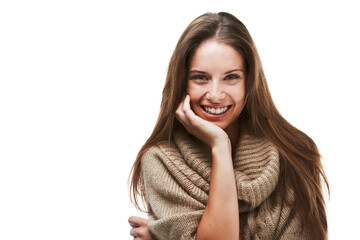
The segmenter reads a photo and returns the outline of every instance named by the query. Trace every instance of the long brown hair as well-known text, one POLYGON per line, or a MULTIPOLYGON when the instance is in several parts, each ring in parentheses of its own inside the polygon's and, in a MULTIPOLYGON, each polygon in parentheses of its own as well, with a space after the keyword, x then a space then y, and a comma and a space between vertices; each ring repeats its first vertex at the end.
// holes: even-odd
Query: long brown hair
POLYGON ((246 94, 247 102, 239 118, 240 124, 254 135, 263 136, 274 144, 280 153, 281 165, 281 176, 280 181, 282 194, 285 194, 286 186, 291 186, 294 192, 295 201, 292 205, 302 219, 302 229, 305 225, 311 232, 313 239, 325 239, 327 234, 327 222, 324 198, 322 192, 322 181, 329 190, 329 186, 322 166, 318 150, 312 139, 286 121, 277 110, 270 94, 259 56, 254 43, 246 27, 235 17, 229 13, 221 12, 219 13, 207 13, 193 20, 181 36, 170 60, 165 84, 162 95, 161 107, 157 122, 151 135, 141 149, 131 170, 130 195, 135 206, 140 210, 138 196, 146 203, 146 196, 141 171, 141 159, 146 151, 160 141, 170 140, 174 130, 181 126, 175 117, 175 111, 186 93, 189 63, 197 47, 204 41, 213 38, 220 42, 231 46, 240 53, 245 62, 246 78, 246 94))

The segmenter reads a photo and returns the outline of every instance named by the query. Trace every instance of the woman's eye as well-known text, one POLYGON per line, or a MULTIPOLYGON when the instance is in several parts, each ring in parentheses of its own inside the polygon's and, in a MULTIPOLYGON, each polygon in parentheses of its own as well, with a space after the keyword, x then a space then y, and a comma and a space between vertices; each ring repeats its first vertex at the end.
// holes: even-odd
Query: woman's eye
POLYGON ((204 81, 207 80, 207 77, 203 75, 195 75, 191 77, 191 79, 196 80, 204 81))
POLYGON ((232 74, 228 75, 224 78, 227 80, 239 79, 241 77, 239 75, 235 74, 232 74))

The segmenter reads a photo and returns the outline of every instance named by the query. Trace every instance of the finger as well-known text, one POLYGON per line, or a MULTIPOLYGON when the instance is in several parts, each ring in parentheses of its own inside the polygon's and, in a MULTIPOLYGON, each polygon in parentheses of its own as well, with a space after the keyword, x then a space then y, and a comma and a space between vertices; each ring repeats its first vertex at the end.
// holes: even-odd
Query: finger
POLYGON ((129 223, 131 227, 136 227, 140 226, 140 225, 136 216, 130 216, 128 220, 129 223))
POLYGON ((180 103, 176 111, 176 115, 178 115, 182 113, 183 111, 182 112, 184 102, 184 98, 180 103))
POLYGON ((179 107, 176 111, 175 114, 175 116, 180 122, 183 121, 183 120, 185 116, 182 110, 183 109, 179 107))
POLYGON ((136 232, 136 228, 132 228, 130 231, 130 235, 135 238, 138 237, 137 233, 136 232))
POLYGON ((139 225, 130 223, 130 226, 133 228, 139 227, 139 225))
POLYGON ((131 227, 138 227, 142 225, 147 224, 147 220, 143 218, 135 216, 130 216, 132 217, 129 217, 128 221, 131 227))
POLYGON ((179 117, 183 126, 184 126, 188 133, 193 134, 194 127, 196 127, 198 118, 192 110, 190 104, 190 96, 188 95, 187 94, 185 98, 183 101, 182 106, 179 106, 183 109, 179 110, 179 117))
POLYGON ((143 226, 147 226, 148 220, 145 218, 134 216, 133 215, 133 220, 134 218, 133 222, 138 225, 143 226))
POLYGON ((185 110, 189 109, 188 106, 190 103, 190 99, 189 95, 186 95, 184 100, 183 103, 182 108, 183 106, 183 111, 187 111, 185 110))
POLYGON ((195 118, 196 116, 191 109, 190 104, 190 96, 188 95, 187 94, 179 106, 176 112, 176 117, 183 126, 184 126, 188 133, 193 134, 193 124, 188 117, 189 116, 185 113, 188 112, 192 112, 189 114, 192 114, 195 118))
POLYGON ((184 102, 183 109, 184 113, 191 112, 193 112, 191 108, 190 102, 190 98, 188 94, 184 102))
POLYGON ((148 227, 143 226, 141 227, 131 229, 130 234, 132 236, 136 238, 137 239, 149 239, 151 236, 151 232, 150 232, 148 227))
POLYGON ((186 98, 179 104, 179 105, 176 111, 176 117, 184 126, 185 127, 189 126, 189 122, 185 115, 183 108, 184 108, 184 102, 186 98))
POLYGON ((179 113, 176 117, 178 121, 182 124, 189 133, 191 126, 189 122, 184 113, 179 113))
POLYGON ((190 127, 192 124, 190 120, 192 119, 189 119, 189 114, 187 114, 191 111, 192 111, 190 107, 190 99, 189 95, 186 95, 186 96, 183 102, 182 107, 182 112, 184 116, 184 119, 186 119, 186 121, 189 125, 190 127))
POLYGON ((189 131, 191 127, 191 125, 185 114, 182 112, 183 113, 179 113, 177 116, 177 118, 181 124, 185 127, 185 128, 189 133, 189 131))
POLYGON ((191 96, 187 95, 184 101, 183 107, 183 111, 185 115, 185 116, 191 125, 193 125, 194 121, 196 121, 198 118, 198 116, 192 111, 190 103, 190 97, 191 96))

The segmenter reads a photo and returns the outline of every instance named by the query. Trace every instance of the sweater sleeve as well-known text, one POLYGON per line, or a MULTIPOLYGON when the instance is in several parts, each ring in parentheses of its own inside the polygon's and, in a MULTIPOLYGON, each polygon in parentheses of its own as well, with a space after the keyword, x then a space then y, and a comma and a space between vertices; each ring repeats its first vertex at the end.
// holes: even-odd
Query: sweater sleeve
POLYGON ((205 208, 205 205, 191 197, 178 183, 163 163, 163 158, 167 157, 159 148, 153 147, 147 151, 142 159, 142 174, 144 182, 149 213, 148 225, 151 232, 158 240, 167 239, 195 239, 197 228, 199 224, 205 208))
POLYGON ((290 222, 286 228, 284 230, 279 238, 279 240, 286 240, 290 239, 297 240, 309 240, 311 239, 310 236, 305 230, 302 232, 299 231, 299 227, 298 223, 294 220, 290 222))
POLYGON ((285 206, 281 214, 279 223, 278 228, 275 235, 279 235, 275 239, 284 240, 290 239, 299 240, 310 240, 311 238, 309 233, 306 228, 301 231, 301 220, 299 215, 294 210, 287 206, 285 206))

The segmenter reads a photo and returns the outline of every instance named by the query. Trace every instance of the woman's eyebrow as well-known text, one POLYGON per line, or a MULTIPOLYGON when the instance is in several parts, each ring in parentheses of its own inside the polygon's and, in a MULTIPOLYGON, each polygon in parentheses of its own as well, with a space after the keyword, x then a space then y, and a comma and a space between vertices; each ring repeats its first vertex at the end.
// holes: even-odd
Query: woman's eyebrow
POLYGON ((229 71, 224 73, 224 75, 227 74, 237 71, 239 71, 243 72, 243 70, 241 69, 233 69, 235 70, 231 70, 229 71))
POLYGON ((188 72, 191 73, 195 73, 206 74, 206 72, 197 70, 192 70, 188 72))
MULTIPOLYGON (((206 72, 197 70, 192 70, 188 72, 191 73, 195 73, 206 74, 206 72)), ((243 72, 243 70, 241 69, 235 69, 228 71, 223 74, 228 74, 232 72, 239 71, 243 72)))

